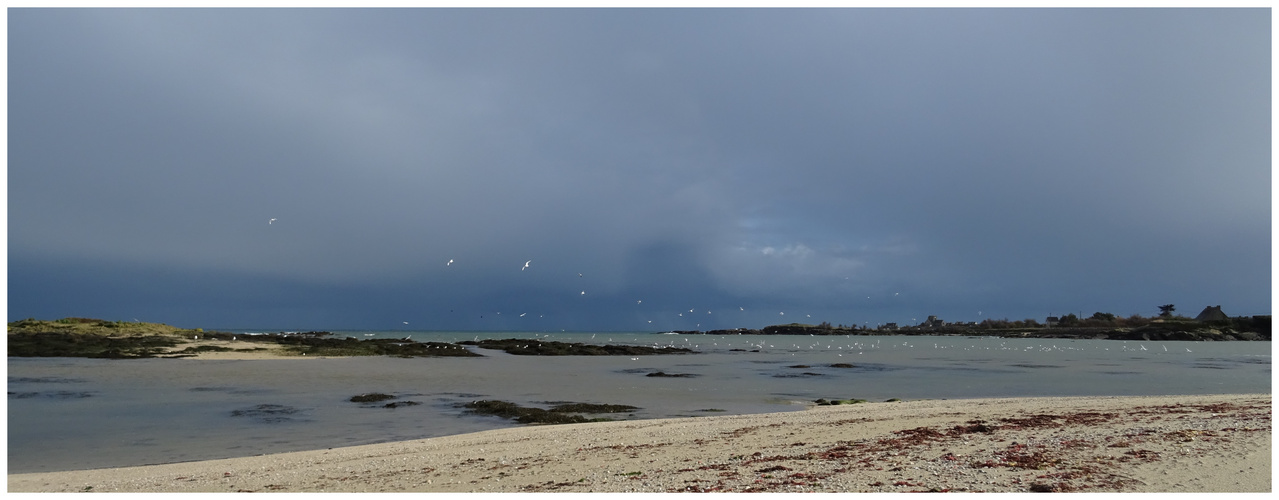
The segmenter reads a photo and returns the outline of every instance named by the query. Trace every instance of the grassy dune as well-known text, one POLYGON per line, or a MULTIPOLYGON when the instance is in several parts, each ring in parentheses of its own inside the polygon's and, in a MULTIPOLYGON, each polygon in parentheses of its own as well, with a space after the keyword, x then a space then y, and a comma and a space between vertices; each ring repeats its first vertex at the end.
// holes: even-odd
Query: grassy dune
POLYGON ((38 356, 110 358, 117 359, 154 357, 173 354, 173 349, 203 333, 203 329, 185 329, 163 324, 139 322, 118 322, 86 318, 66 318, 52 321, 29 319, 8 323, 8 355, 26 357, 38 356))
POLYGON ((88 318, 65 318, 51 321, 28 319, 8 323, 8 334, 62 333, 83 335, 120 336, 184 336, 189 337, 203 333, 202 329, 185 329, 158 323, 113 321, 88 318))

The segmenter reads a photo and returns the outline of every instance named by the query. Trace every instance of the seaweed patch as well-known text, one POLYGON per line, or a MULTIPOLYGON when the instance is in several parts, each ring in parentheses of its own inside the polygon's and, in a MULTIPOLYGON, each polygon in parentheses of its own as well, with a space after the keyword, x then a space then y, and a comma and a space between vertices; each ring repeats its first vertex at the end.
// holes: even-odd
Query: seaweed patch
POLYGON ((246 417, 266 423, 280 423, 296 420, 293 416, 302 412, 302 410, 292 406, 273 404, 261 404, 250 408, 235 410, 231 412, 231 417, 246 417))
POLYGON ((579 423, 612 420, 607 418, 588 418, 579 414, 619 413, 630 412, 640 409, 634 406, 622 405, 579 403, 565 403, 557 405, 549 409, 523 407, 513 403, 495 400, 481 400, 463 404, 459 406, 466 408, 468 413, 483 415, 490 415, 513 419, 520 423, 558 424, 569 423, 579 423))

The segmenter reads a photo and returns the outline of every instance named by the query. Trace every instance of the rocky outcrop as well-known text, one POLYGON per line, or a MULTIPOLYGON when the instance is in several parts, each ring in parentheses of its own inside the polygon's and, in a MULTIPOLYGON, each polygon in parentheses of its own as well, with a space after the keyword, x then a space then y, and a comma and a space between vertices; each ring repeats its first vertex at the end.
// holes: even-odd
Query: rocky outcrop
POLYGON ((676 354, 693 353, 692 349, 672 347, 656 347, 621 345, 592 345, 588 344, 524 339, 489 339, 476 341, 464 341, 458 343, 464 345, 472 345, 486 349, 497 349, 513 355, 554 356, 565 355, 639 355, 676 354))

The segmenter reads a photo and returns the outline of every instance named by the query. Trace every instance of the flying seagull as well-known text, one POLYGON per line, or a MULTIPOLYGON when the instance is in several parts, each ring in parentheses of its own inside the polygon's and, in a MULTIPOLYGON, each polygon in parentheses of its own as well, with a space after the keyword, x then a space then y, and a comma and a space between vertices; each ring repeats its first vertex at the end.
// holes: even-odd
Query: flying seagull
POLYGON ((454 261, 453 259, 449 259, 447 263, 446 262, 446 266, 451 266, 451 265, 454 261))
POLYGON ((531 260, 528 260, 523 266, 521 270, 526 270, 529 266, 530 268, 531 260))
POLYGON ((273 224, 274 221, 278 219, 275 218, 270 218, 268 222, 269 225, 273 224))

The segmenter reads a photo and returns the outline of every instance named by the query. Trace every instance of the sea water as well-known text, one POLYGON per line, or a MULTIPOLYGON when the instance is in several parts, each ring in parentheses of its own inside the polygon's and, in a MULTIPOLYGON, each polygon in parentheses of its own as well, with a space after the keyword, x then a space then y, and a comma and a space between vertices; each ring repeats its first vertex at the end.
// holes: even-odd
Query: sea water
POLYGON ((336 331, 334 335, 361 338, 409 338, 416 341, 455 341, 498 338, 690 348, 698 353, 642 356, 518 356, 472 347, 481 358, 416 358, 372 357, 252 360, 8 358, 8 465, 10 473, 115 467, 245 456, 451 435, 521 425, 502 418, 468 414, 460 404, 490 398, 539 407, 561 402, 624 404, 641 408, 630 414, 602 415, 622 419, 700 416, 801 410, 816 399, 904 400, 1036 396, 1160 395, 1271 392, 1271 342, 1184 342, 905 336, 820 336, 690 335, 641 333, 336 331), (350 402, 350 397, 374 391, 420 404, 394 407, 350 402), (680 377, 649 377, 655 371, 680 377))

